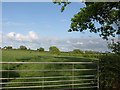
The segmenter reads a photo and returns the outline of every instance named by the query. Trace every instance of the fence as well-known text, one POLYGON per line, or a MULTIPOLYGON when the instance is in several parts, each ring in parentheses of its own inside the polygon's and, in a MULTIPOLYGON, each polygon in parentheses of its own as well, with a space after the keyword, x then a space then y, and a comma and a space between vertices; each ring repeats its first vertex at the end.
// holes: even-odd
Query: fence
POLYGON ((98 89, 99 87, 99 78, 97 77, 98 73, 98 66, 93 62, 0 62, 0 65, 1 63, 3 67, 1 71, 0 69, 0 72, 2 72, 2 78, 0 78, 0 79, 2 82, 0 84, 2 85, 1 89, 6 90, 12 89, 13 90, 34 90, 54 90, 59 90, 68 89, 73 90, 82 88, 81 89, 83 90, 88 88, 92 90, 94 89, 98 89), (28 64, 31 68, 27 68, 28 64), (18 68, 21 66, 22 66, 22 68, 18 68))

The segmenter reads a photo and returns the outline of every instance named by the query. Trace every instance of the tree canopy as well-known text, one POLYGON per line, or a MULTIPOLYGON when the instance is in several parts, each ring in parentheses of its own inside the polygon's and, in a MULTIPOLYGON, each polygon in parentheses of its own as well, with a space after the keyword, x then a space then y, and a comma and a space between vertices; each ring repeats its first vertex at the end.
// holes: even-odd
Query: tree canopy
POLYGON ((44 48, 40 47, 41 48, 37 49, 39 51, 44 52, 44 48))
POLYGON ((20 46, 20 50, 27 50, 27 47, 22 45, 20 46))
POLYGON ((8 49, 12 49, 12 46, 6 46, 3 48, 8 49))
MULTIPOLYGON (((120 14, 119 16, 120 10, 119 11, 120 7, 120 3, 118 2, 85 2, 86 7, 80 8, 80 11, 71 18, 71 22, 70 29, 67 31, 71 32, 74 31, 78 31, 82 32, 86 30, 89 30, 90 32, 99 33, 99 34, 102 38, 107 40, 109 36, 115 37, 115 35, 120 34, 119 21, 120 23, 120 14), (96 27, 95 23, 98 23, 99 27, 96 27)), ((60 5, 62 5, 61 10, 61 12, 63 12, 65 8, 69 3, 70 5, 70 2, 60 2, 63 0, 59 0, 59 2, 56 0, 54 0, 54 3, 56 3, 60 5)))
POLYGON ((111 41, 113 42, 108 44, 108 48, 112 50, 112 52, 114 52, 116 54, 120 55, 120 42, 116 42, 113 40, 111 41))
POLYGON ((55 46, 51 46, 49 49, 49 52, 53 54, 58 54, 56 55, 60 54, 60 50, 55 46))
POLYGON ((79 49, 74 49, 72 52, 72 53, 77 54, 84 54, 82 53, 84 52, 79 49))

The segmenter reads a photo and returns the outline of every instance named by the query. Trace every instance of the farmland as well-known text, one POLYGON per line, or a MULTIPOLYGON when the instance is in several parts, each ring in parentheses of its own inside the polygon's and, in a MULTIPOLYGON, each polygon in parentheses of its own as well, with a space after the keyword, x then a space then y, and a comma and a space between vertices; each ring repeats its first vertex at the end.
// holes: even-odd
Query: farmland
MULTIPOLYGON (((6 71, 2 73, 2 77, 5 78, 18 78, 16 79, 3 80, 3 87, 11 87, 28 86, 49 86, 50 84, 50 87, 40 87, 39 88, 38 90, 41 88, 46 90, 47 89, 60 89, 62 87, 60 86, 59 85, 64 85, 73 83, 72 81, 73 79, 72 75, 74 74, 74 76, 80 76, 78 77, 74 77, 74 83, 74 84, 85 83, 89 83, 91 84, 86 86, 95 86, 96 84, 96 76, 86 77, 81 77, 84 75, 95 75, 97 74, 95 70, 85 71, 69 71, 70 70, 74 69, 73 68, 73 64, 61 64, 63 63, 57 64, 31 64, 33 63, 25 64, 22 63, 26 62, 94 62, 97 58, 94 57, 97 55, 88 55, 88 58, 87 55, 71 55, 68 53, 62 53, 58 55, 52 54, 48 52, 42 52, 30 50, 3 50, 2 53, 2 61, 5 62, 24 62, 19 64, 12 63, 14 64, 3 64, 2 67, 3 70, 11 70, 12 72, 6 71), (28 80, 28 77, 40 77, 38 78, 29 78, 28 80), (57 87, 51 87, 53 85, 58 85, 57 87), (16 83, 19 82, 24 82, 24 84, 22 83, 16 83), (20 70, 26 70, 24 71, 18 71, 20 70), (47 77, 45 78, 39 78, 41 77, 47 77), (46 78, 48 77, 53 77, 51 78, 46 78), (25 78, 23 79, 18 79, 20 78, 25 78), (89 79, 85 81, 84 79, 89 79), (40 81, 44 81, 44 83, 42 82, 40 81), (79 80, 82 79, 84 80, 79 80), (28 82, 30 83, 25 83, 28 82), (69 70, 67 71, 65 70, 69 70), (91 80, 92 78, 92 82, 91 80), (93 57, 90 57, 91 56, 93 57), (32 71, 29 71, 30 70, 32 71), (56 77, 58 78, 55 78, 56 77), (62 78, 59 78, 60 77, 62 78), (69 82, 66 82, 67 81, 69 82), (33 83, 34 82, 36 83, 33 83)), ((75 70, 76 69, 95 69, 97 68, 96 64, 86 64, 88 65, 82 64, 81 64, 74 65, 75 70)), ((69 85, 71 86, 62 86, 63 89, 64 88, 70 88, 73 86, 69 85)), ((76 88, 81 86, 77 85, 76 88)), ((27 89, 30 90, 35 90, 33 89, 27 89)), ((83 87, 87 85, 82 85, 83 87)))
MULTIPOLYGON (((48 52, 43 52, 28 50, 2 50, 2 59, 5 63, 5 61, 9 62, 13 61, 12 62, 17 61, 21 60, 20 61, 24 60, 31 61, 36 61, 34 62, 39 61, 50 61, 54 59, 51 57, 67 57, 65 56, 70 57, 72 58, 72 61, 76 60, 76 58, 83 58, 83 60, 88 59, 90 58, 95 59, 95 55, 96 57, 99 55, 92 54, 94 55, 88 54, 81 54, 71 55, 68 53, 62 53, 59 55, 54 55, 48 52), (48 60, 44 60, 41 58, 39 57, 47 57, 50 59, 48 60), (49 58, 50 57, 52 58, 49 58)), ((60 60, 62 61, 62 59, 57 59, 60 60)), ((64 58, 63 59, 64 61, 64 58)))

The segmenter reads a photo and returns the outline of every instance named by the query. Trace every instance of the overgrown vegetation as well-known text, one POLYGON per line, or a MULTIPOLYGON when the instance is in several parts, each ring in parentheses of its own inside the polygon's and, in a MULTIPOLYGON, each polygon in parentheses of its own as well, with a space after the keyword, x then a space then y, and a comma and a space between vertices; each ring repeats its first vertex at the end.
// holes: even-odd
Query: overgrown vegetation
POLYGON ((114 54, 109 54, 103 55, 99 58, 100 60, 99 59, 100 73, 100 88, 101 90, 106 89, 114 89, 114 88, 118 90, 120 89, 120 78, 119 80, 120 74, 120 42, 114 42, 114 39, 111 44, 110 42, 108 45, 109 49, 111 49, 114 54))
POLYGON ((100 69, 100 88, 101 90, 105 89, 109 90, 107 89, 111 90, 112 88, 118 90, 120 89, 120 78, 119 80, 120 76, 120 56, 115 54, 107 54, 102 56, 101 55, 99 63, 100 69))

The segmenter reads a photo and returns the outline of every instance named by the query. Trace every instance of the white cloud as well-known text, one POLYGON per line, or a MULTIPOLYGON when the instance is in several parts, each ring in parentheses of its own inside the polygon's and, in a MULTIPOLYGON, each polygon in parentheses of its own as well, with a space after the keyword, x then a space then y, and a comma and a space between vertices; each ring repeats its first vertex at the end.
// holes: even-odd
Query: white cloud
POLYGON ((31 31, 30 31, 28 35, 28 39, 29 37, 30 39, 35 40, 39 39, 37 34, 35 32, 31 31))
POLYGON ((74 49, 88 50, 101 51, 106 51, 108 50, 107 46, 107 42, 106 41, 101 39, 102 38, 64 38, 48 37, 40 37, 33 31, 29 31, 26 35, 14 32, 11 32, 7 34, 7 38, 4 34, 3 39, 3 46, 10 45, 11 45, 16 48, 17 48, 21 45, 25 45, 27 47, 32 49, 36 49, 40 47, 44 47, 46 49, 44 50, 49 50, 49 47, 55 45, 53 46, 57 46, 60 50, 65 51, 70 51, 74 49))
POLYGON ((76 42, 76 44, 78 44, 82 45, 84 43, 80 42, 76 42))
POLYGON ((15 38, 16 33, 15 32, 11 32, 6 35, 11 39, 15 38))
POLYGON ((18 41, 27 41, 31 42, 35 41, 39 39, 38 35, 34 32, 33 31, 29 31, 27 35, 24 35, 19 33, 11 32, 7 34, 8 39, 10 39, 18 41))

